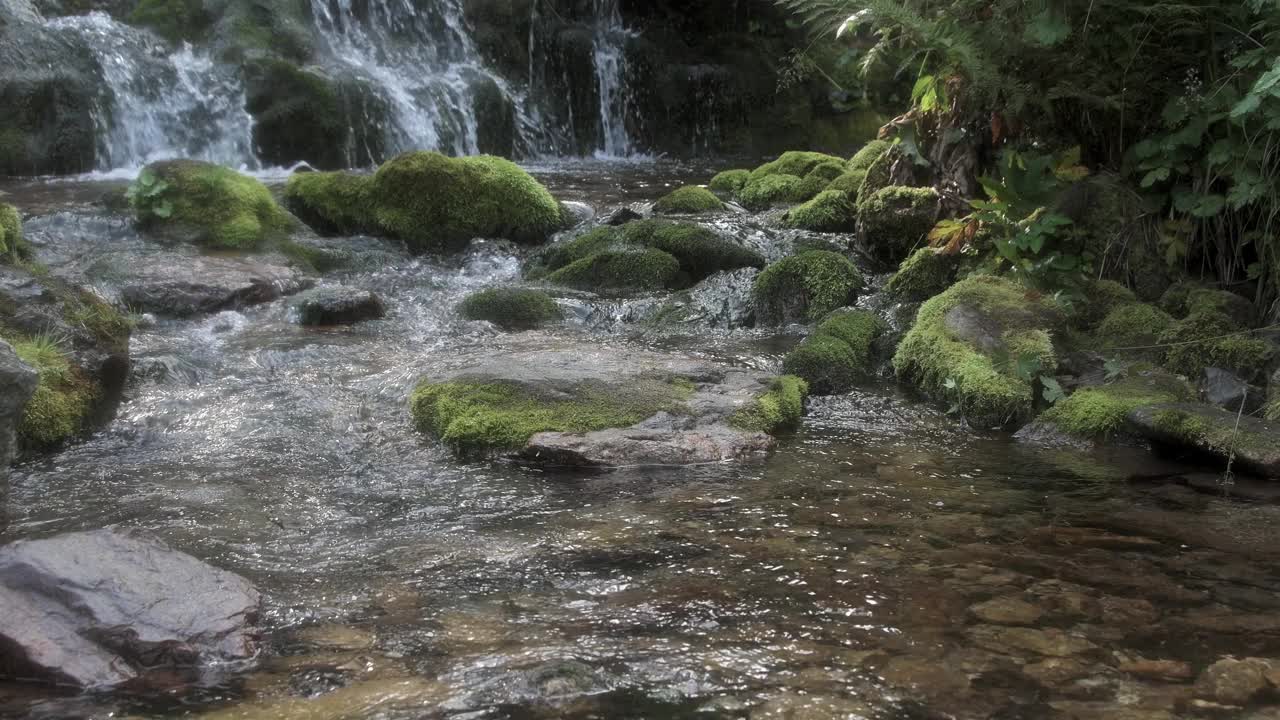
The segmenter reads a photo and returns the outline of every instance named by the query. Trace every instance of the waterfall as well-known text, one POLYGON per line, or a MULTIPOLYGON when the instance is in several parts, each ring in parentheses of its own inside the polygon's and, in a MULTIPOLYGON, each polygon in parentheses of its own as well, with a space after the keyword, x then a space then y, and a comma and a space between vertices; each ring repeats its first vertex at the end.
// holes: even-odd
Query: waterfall
POLYGON ((206 55, 186 46, 174 51, 148 33, 115 21, 104 13, 96 11, 86 15, 57 18, 49 21, 49 27, 80 37, 92 51, 102 69, 106 91, 97 115, 99 127, 99 169, 137 168, 157 159, 196 158, 234 167, 257 168, 252 148, 252 119, 245 110, 244 91, 232 70, 217 65, 206 55))
POLYGON ((595 19, 594 50, 594 61, 599 100, 600 146, 597 153, 606 157, 626 157, 632 153, 633 147, 626 128, 625 66, 624 43, 629 34, 622 21, 618 0, 594 0, 595 19))

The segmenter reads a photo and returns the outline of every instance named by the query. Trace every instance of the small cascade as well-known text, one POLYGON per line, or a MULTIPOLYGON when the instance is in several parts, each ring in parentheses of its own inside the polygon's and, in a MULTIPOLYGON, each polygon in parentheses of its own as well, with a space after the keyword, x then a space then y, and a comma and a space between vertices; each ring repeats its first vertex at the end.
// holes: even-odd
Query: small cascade
MULTIPOLYGON (((431 149, 457 155, 476 154, 482 150, 477 105, 494 106, 494 101, 516 114, 523 105, 503 80, 486 69, 464 25, 459 0, 442 0, 419 7, 405 0, 309 0, 317 32, 327 48, 331 62, 371 84, 384 96, 393 111, 388 150, 431 149)), ((518 116, 514 120, 517 128, 530 128, 533 124, 518 116)))
POLYGON ((594 50, 594 61, 599 100, 600 143, 597 154, 607 157, 625 157, 632 154, 633 146, 626 127, 625 63, 624 44, 629 34, 622 21, 618 0, 594 0, 595 19, 594 50))
POLYGON ((99 170, 138 168, 152 161, 179 157, 200 159, 233 167, 257 168, 252 142, 252 118, 245 110, 244 91, 233 71, 215 64, 208 56, 185 45, 174 52, 151 34, 117 22, 101 11, 85 15, 50 19, 49 27, 80 37, 94 54, 103 72, 105 90, 98 115, 99 131, 99 170))

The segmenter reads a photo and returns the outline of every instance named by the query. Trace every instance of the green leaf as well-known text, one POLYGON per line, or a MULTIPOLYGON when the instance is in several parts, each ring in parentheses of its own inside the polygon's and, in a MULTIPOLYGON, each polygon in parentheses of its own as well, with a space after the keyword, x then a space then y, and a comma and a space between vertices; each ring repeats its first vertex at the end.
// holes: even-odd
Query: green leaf
POLYGON ((1182 96, 1172 97, 1166 105, 1162 113, 1162 118, 1166 126, 1170 128, 1176 127, 1182 123, 1187 117, 1188 113, 1186 100, 1182 96))
POLYGON ((956 389, 957 384, 955 379, 950 377, 945 380, 943 384, 945 389, 952 390, 956 389))
POLYGON ((1059 382, 1054 378, 1049 376, 1042 375, 1038 378, 1043 388, 1042 396, 1047 403, 1054 404, 1066 397, 1065 393, 1059 382))
POLYGON ((1170 174, 1170 168, 1166 167, 1161 167, 1148 172, 1143 178, 1140 184, 1142 188, 1148 188, 1159 182, 1166 180, 1170 174))
POLYGON ((1036 355, 1032 353, 1023 353, 1017 359, 1015 367, 1015 374, 1022 380, 1029 382, 1040 372, 1042 365, 1041 359, 1036 355))
POLYGON ((1051 47, 1066 39, 1071 33, 1071 27, 1065 20, 1050 8, 1046 7, 1031 19, 1024 34, 1028 42, 1043 47, 1051 47))
POLYGON ((1239 119, 1257 110, 1261 104, 1261 96, 1251 93, 1246 96, 1231 109, 1230 116, 1234 119, 1239 119))
POLYGON ((151 213, 157 217, 164 219, 171 217, 173 210, 172 202, 164 201, 152 207, 151 213))
POLYGON ((1125 364, 1117 359, 1113 358, 1105 361, 1103 366, 1105 375, 1104 382, 1110 382, 1124 375, 1126 368, 1125 364))
POLYGON ((1213 194, 1201 196, 1195 206, 1191 210, 1192 215, 1199 218, 1206 218, 1215 216, 1221 212, 1225 204, 1226 200, 1222 195, 1213 194))

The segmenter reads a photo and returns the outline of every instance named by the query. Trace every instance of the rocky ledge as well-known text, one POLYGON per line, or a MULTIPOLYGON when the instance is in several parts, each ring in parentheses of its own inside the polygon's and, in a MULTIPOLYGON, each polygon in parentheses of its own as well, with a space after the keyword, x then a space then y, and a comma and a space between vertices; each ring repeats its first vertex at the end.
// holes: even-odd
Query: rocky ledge
POLYGON ((679 465, 764 458, 774 446, 773 435, 798 421, 807 387, 800 379, 714 365, 685 355, 595 345, 528 332, 505 354, 481 358, 443 378, 426 379, 415 390, 411 403, 416 427, 442 440, 457 453, 466 457, 505 455, 538 465, 582 467, 614 467, 630 465, 679 465))

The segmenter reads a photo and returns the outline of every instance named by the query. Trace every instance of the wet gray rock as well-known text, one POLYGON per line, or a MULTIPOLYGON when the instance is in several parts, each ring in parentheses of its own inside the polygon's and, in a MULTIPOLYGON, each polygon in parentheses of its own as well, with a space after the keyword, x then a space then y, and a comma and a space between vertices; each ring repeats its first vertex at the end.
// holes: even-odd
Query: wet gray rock
POLYGON ((1088 450, 1095 446, 1091 439, 1077 437, 1061 429, 1054 423, 1037 419, 1024 426, 1013 435, 1015 439, 1029 445, 1052 448, 1068 448, 1082 450, 1088 450))
POLYGON ((1032 625, 1044 615, 1043 611, 1035 605, 1013 597, 999 597, 969 607, 969 613, 981 621, 998 625, 1032 625))
POLYGON ((1206 669, 1196 681, 1196 694, 1202 698, 1230 705, 1243 705, 1248 703, 1270 686, 1268 675, 1273 672, 1272 665, 1269 661, 1257 658, 1246 658, 1242 660, 1227 658, 1216 662, 1206 669))
POLYGON ((107 529, 62 535, 42 540, 17 541, 0 549, 0 635, 6 648, 6 669, 17 677, 85 689, 109 687, 133 679, 146 669, 161 667, 195 667, 210 662, 250 658, 257 650, 255 624, 261 596, 244 578, 208 565, 146 536, 107 529))
POLYGON ((120 297, 133 310, 174 317, 188 317, 269 302, 310 287, 314 281, 293 268, 269 263, 250 257, 232 257, 155 253, 133 267, 129 277, 120 286, 120 297))
POLYGON ((1130 412, 1126 419, 1131 430, 1159 446, 1198 456, 1216 459, 1225 469, 1228 458, 1234 456, 1234 469, 1270 478, 1280 478, 1280 425, 1231 412, 1207 404, 1187 403, 1169 403, 1140 408, 1130 412))
POLYGON ((1084 638, 1053 628, 1004 627, 989 625, 978 625, 969 629, 966 634, 976 646, 998 653, 1015 654, 1026 652, 1048 657, 1070 657, 1097 649, 1096 645, 1084 638))
MULTIPOLYGON (((8 343, 0 339, 0 478, 4 477, 8 466, 16 452, 16 431, 25 407, 35 390, 38 380, 38 374, 19 358, 8 343)), ((3 487, 0 487, 0 496, 3 496, 3 487)))
POLYGON ((643 215, 635 211, 629 206, 623 206, 611 212, 603 218, 602 224, 612 226, 620 226, 638 220, 643 219, 643 215))
POLYGON ((1205 368, 1203 380, 1204 399, 1210 404, 1237 413, 1243 406, 1246 415, 1254 415, 1265 403, 1266 395, 1264 390, 1248 383, 1230 371, 1215 367, 1205 368))
POLYGON ((740 268, 735 270, 716 273, 689 290, 678 294, 656 309, 649 321, 662 328, 671 329, 704 327, 718 329, 732 329, 754 325, 755 307, 752 295, 752 287, 759 270, 755 268, 740 268))
POLYGON ((708 427, 684 430, 667 430, 636 428, 613 429, 581 434, 557 433, 541 433, 534 435, 520 455, 523 460, 551 466, 596 467, 683 465, 728 461, 742 461, 765 458, 774 447, 775 439, 764 433, 747 433, 722 425, 713 425, 708 427))
POLYGON ((575 228, 591 221, 595 218, 596 214, 595 208, 587 203, 574 201, 565 201, 561 203, 562 210, 566 220, 565 226, 569 229, 575 228))
POLYGON ((37 23, 43 20, 37 7, 29 0, 0 0, 0 23, 6 24, 19 23, 37 23))
POLYGON ((386 311, 383 301, 375 294, 370 291, 343 287, 325 287, 307 291, 295 298, 294 303, 301 324, 315 326, 350 324, 383 317, 386 311))

